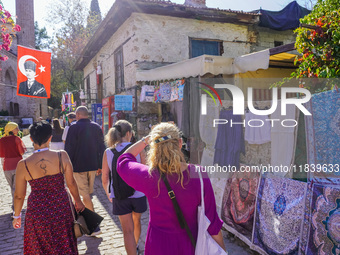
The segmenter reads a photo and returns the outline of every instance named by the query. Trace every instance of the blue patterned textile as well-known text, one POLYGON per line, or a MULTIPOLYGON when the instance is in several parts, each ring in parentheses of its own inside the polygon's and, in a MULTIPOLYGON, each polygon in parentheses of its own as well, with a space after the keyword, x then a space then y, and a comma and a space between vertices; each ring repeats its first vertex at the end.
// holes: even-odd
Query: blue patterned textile
POLYGON ((311 112, 312 116, 305 116, 306 132, 307 156, 309 179, 319 183, 329 183, 340 184, 340 168, 339 170, 340 159, 340 93, 335 91, 329 91, 313 95, 311 101, 306 105, 307 109, 311 112))
POLYGON ((306 215, 302 233, 304 234, 308 233, 307 238, 307 246, 303 245, 300 247, 301 254, 310 255, 318 254, 337 255, 340 253, 340 233, 339 229, 340 215, 340 188, 334 186, 318 184, 314 184, 312 188, 312 199, 306 202, 311 203, 305 207, 309 210, 308 215, 306 215))
POLYGON ((284 178, 274 178, 262 178, 259 187, 256 207, 255 222, 253 236, 253 243, 259 247, 268 254, 282 254, 297 255, 298 251, 301 231, 301 226, 304 216, 305 198, 307 183, 284 178))

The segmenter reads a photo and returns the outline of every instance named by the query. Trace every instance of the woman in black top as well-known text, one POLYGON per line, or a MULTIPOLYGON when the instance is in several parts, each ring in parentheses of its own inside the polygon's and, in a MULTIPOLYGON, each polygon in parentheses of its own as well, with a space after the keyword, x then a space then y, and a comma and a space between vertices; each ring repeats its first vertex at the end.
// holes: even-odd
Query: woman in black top
POLYGON ((64 144, 62 138, 63 133, 64 129, 65 128, 61 128, 60 124, 58 119, 54 118, 56 119, 53 119, 52 139, 50 145, 50 149, 53 150, 64 150, 64 144))

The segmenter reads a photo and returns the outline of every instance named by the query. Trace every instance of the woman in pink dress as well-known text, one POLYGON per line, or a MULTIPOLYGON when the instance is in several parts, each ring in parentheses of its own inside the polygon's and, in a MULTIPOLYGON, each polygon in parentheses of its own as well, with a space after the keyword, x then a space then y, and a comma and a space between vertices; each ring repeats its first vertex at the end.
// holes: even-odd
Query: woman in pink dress
POLYGON ((39 254, 43 255, 52 254, 78 254, 77 243, 73 228, 73 218, 70 204, 67 192, 65 188, 65 180, 72 196, 75 202, 75 207, 77 211, 82 211, 85 207, 79 196, 77 185, 73 177, 73 169, 69 157, 65 151, 58 152, 49 150, 49 145, 51 140, 52 128, 50 124, 44 121, 33 124, 30 128, 30 133, 34 146, 34 153, 26 159, 19 162, 17 167, 14 206, 13 227, 17 229, 21 227, 21 212, 26 194, 27 182, 29 182, 31 189, 31 193, 28 198, 24 232, 24 254, 39 254))
MULTIPOLYGON (((164 182, 161 180, 160 173, 165 174, 174 193, 188 225, 195 239, 197 238, 198 227, 197 216, 198 207, 201 203, 201 197, 200 180, 195 172, 195 166, 186 164, 181 150, 182 142, 179 130, 174 124, 168 123, 161 123, 154 127, 149 135, 131 146, 118 160, 118 166, 117 171, 124 181, 135 189, 144 193, 148 199, 150 211, 150 219, 147 234, 145 249, 145 255, 193 255, 195 250, 185 229, 181 228, 173 205, 164 182), (147 160, 148 166, 137 162, 135 157, 150 143, 150 149, 148 153, 147 160)), ((222 222, 217 215, 214 194, 209 178, 204 178, 204 196, 206 215, 211 222, 208 231, 216 242, 224 249, 223 237, 221 232, 222 222)))

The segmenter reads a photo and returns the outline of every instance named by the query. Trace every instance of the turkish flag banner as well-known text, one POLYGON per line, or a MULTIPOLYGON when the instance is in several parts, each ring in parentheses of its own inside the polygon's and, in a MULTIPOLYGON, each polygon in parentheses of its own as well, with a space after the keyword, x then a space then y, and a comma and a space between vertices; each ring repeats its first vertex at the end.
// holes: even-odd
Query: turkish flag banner
POLYGON ((37 98, 50 98, 50 90, 51 68, 51 53, 28 48, 22 46, 18 46, 17 79, 17 95, 22 96, 37 98))

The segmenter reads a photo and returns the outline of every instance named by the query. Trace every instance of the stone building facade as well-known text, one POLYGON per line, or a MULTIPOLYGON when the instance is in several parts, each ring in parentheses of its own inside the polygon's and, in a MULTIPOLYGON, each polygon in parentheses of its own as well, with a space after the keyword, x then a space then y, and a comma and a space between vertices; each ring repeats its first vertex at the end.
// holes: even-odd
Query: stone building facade
POLYGON ((197 0, 187 0, 184 5, 174 4, 168 1, 133 0, 133 5, 123 1, 117 0, 93 37, 83 51, 83 57, 78 58, 77 68, 84 71, 84 82, 83 89, 88 93, 92 91, 98 92, 96 72, 97 66, 100 65, 102 73, 102 96, 106 97, 123 92, 116 89, 115 56, 117 51, 121 51, 123 56, 124 76, 124 89, 136 86, 136 70, 149 69, 158 66, 178 62, 190 58, 191 40, 218 41, 221 45, 221 55, 227 57, 235 57, 284 44, 295 42, 295 37, 292 30, 284 31, 277 31, 266 28, 258 27, 259 15, 251 13, 214 9, 205 7, 205 1, 197 0))
POLYGON ((17 96, 17 45, 20 45, 32 48, 36 47, 35 46, 34 23, 34 0, 16 0, 16 14, 17 18, 16 23, 22 27, 21 31, 16 33, 13 37, 13 41, 10 52, 4 51, 2 53, 10 58, 6 61, 0 63, 1 67, 0 80, 0 110, 7 110, 10 116, 11 117, 5 117, 20 123, 21 118, 26 117, 34 118, 32 120, 36 120, 41 116, 46 119, 47 115, 47 99, 32 98, 17 96))

